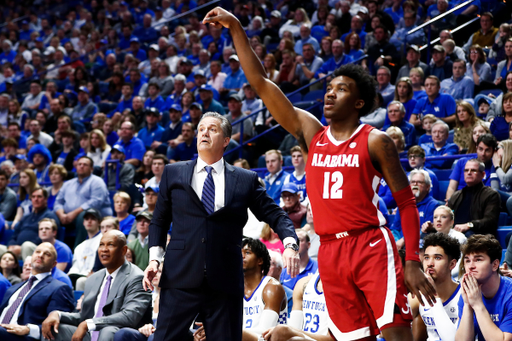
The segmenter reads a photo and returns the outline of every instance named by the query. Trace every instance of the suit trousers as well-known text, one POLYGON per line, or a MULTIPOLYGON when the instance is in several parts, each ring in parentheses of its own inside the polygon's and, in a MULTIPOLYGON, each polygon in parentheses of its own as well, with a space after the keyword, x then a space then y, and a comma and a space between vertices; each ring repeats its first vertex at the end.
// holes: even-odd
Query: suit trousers
MULTIPOLYGON (((52 328, 53 334, 55 338, 55 341, 67 341, 71 340, 73 335, 77 329, 77 326, 65 324, 60 324, 58 329, 58 333, 54 333, 52 328)), ((102 329, 99 334, 98 340, 105 341, 113 341, 114 335, 120 328, 110 326, 102 329)), ((91 333, 87 332, 83 340, 84 341, 91 341, 91 333)))
POLYGON ((208 340, 241 341, 242 337, 243 307, 243 292, 236 294, 223 292, 210 287, 205 276, 201 286, 197 288, 178 289, 174 288, 162 288, 161 292, 159 312, 154 339, 156 341, 181 341, 190 339, 189 328, 199 313, 202 315, 206 335, 208 340))

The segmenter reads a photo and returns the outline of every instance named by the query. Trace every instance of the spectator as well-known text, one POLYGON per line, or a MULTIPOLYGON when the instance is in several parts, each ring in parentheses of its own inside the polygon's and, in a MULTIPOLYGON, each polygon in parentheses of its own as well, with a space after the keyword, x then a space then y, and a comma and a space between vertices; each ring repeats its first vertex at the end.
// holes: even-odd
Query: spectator
MULTIPOLYGON (((505 93, 501 93, 496 99, 488 98, 487 99, 491 100, 490 106, 486 116, 485 117, 485 121, 490 122, 497 116, 502 116, 503 96, 507 93, 512 92, 512 72, 508 72, 505 77, 505 86, 506 90, 505 93)), ((510 48, 512 52, 512 41, 511 43, 510 48)))
POLYGON ((306 207, 300 203, 300 194, 298 186, 294 182, 289 182, 284 184, 281 191, 281 197, 284 204, 283 209, 288 215, 292 221, 294 225, 295 229, 300 229, 306 222, 306 207))
MULTIPOLYGON (((242 102, 242 111, 245 115, 249 115, 258 111, 263 108, 263 103, 261 99, 257 98, 257 94, 250 84, 246 83, 243 87, 245 98, 242 102)), ((254 122, 256 117, 254 115, 251 120, 254 122)))
POLYGON ((78 93, 78 104, 74 108, 71 115, 74 121, 86 122, 90 122, 95 114, 98 112, 98 108, 95 103, 90 100, 89 95, 89 89, 85 86, 80 86, 78 93))
POLYGON ((420 60, 421 55, 418 45, 409 45, 406 50, 407 52, 406 57, 407 63, 400 68, 397 75, 396 82, 397 82, 403 77, 409 77, 411 69, 419 67, 425 73, 428 67, 427 65, 420 60))
POLYGON ((477 159, 470 159, 465 163, 464 174, 464 178, 466 185, 463 189, 459 190, 452 195, 448 202, 448 206, 453 209, 455 216, 455 230, 465 234, 468 237, 474 234, 496 234, 500 208, 500 195, 493 189, 484 185, 483 181, 485 174, 485 165, 477 159))
POLYGON ((135 218, 133 215, 129 214, 129 210, 131 205, 131 197, 127 193, 122 191, 118 191, 114 196, 113 201, 114 199, 114 211, 116 212, 116 216, 119 224, 119 230, 126 235, 128 235, 130 231, 135 220, 135 218))
POLYGON ((18 143, 18 147, 17 154, 25 154, 26 152, 26 142, 27 138, 26 137, 21 135, 21 131, 20 126, 17 122, 14 122, 9 119, 9 123, 7 127, 8 129, 8 137, 14 139, 18 143))
POLYGON ((479 120, 472 105, 465 101, 459 101, 457 104, 456 121, 455 119, 456 124, 454 130, 454 143, 458 145, 460 151, 467 151, 470 145, 470 142, 472 138, 473 129, 475 125, 479 120))
POLYGON ((76 231, 75 246, 86 239, 85 232, 82 227, 85 212, 90 208, 94 208, 104 216, 111 216, 112 212, 107 188, 103 180, 97 176, 92 174, 93 166, 93 162, 90 158, 83 156, 78 159, 76 166, 76 171, 77 177, 66 182, 58 193, 55 203, 54 210, 58 217, 61 224, 67 227, 75 227, 76 231))
POLYGON ((42 99, 45 93, 41 91, 41 86, 39 82, 40 81, 33 80, 30 84, 30 93, 25 98, 22 104, 21 108, 24 109, 29 112, 29 113, 39 109, 40 104, 42 99))
POLYGON ((151 170, 152 161, 154 156, 155 156, 155 151, 153 150, 147 150, 145 154, 144 155, 143 160, 140 167, 135 171, 134 182, 135 184, 139 184, 144 185, 150 178, 154 176, 151 170))
POLYGON ((152 187, 157 187, 160 185, 161 177, 163 173, 165 166, 170 163, 169 162, 168 158, 164 155, 160 154, 158 154, 153 157, 151 169, 154 175, 153 177, 149 179, 145 186, 145 188, 152 187))
POLYGON ((389 118, 387 116, 387 112, 386 108, 383 108, 383 99, 381 94, 377 92, 372 112, 360 118, 361 123, 368 124, 380 130, 384 125, 386 121, 389 121, 389 118))
POLYGON ((297 55, 301 55, 303 51, 303 46, 306 44, 311 44, 316 52, 320 51, 320 46, 318 42, 315 38, 311 36, 311 26, 308 24, 302 24, 300 27, 300 39, 297 40, 295 44, 294 50, 297 55))
POLYGON ((159 153, 166 153, 168 148, 172 143, 175 147, 178 143, 176 140, 179 136, 181 132, 182 123, 182 107, 178 104, 173 104, 169 111, 170 124, 163 132, 160 141, 154 141, 151 145, 151 149, 155 150, 159 153))
MULTIPOLYGON (((376 44, 369 48, 367 53, 369 57, 368 64, 369 69, 372 75, 375 75, 380 66, 390 66, 398 64, 398 53, 395 46, 388 41, 388 32, 386 28, 382 25, 374 28, 374 35, 377 42, 376 44)), ((364 61, 362 65, 365 65, 364 61)))
POLYGON ((354 62, 358 60, 363 57, 365 53, 363 49, 362 50, 361 40, 358 34, 354 33, 351 33, 346 36, 344 43, 345 47, 345 54, 354 62))
POLYGON ((146 150, 151 148, 153 142, 161 140, 165 129, 161 127, 159 123, 161 119, 161 113, 158 108, 152 107, 145 110, 145 116, 146 126, 138 131, 137 137, 142 141, 144 145, 146 150))
POLYGON ((283 185, 284 185, 284 180, 288 175, 288 173, 282 170, 282 166, 283 162, 281 152, 278 150, 270 150, 265 153, 265 157, 266 167, 268 172, 265 177, 265 187, 268 195, 277 203, 279 203, 279 201, 283 185))
POLYGON ((220 91, 221 95, 231 90, 239 91, 242 88, 243 84, 247 83, 247 80, 243 71, 240 67, 239 57, 235 54, 234 54, 229 57, 229 63, 231 71, 227 76, 220 91))
POLYGON ((142 26, 134 30, 133 34, 138 38, 141 43, 147 44, 151 43, 157 40, 158 38, 158 34, 156 30, 152 27, 152 23, 153 17, 149 14, 145 14, 143 15, 142 26))
POLYGON ((106 170, 108 173, 108 182, 107 186, 109 191, 114 191, 118 189, 125 191, 129 191, 128 190, 134 182, 135 168, 131 165, 126 163, 124 159, 126 152, 122 145, 117 144, 112 147, 111 152, 111 160, 117 160, 120 162, 118 164, 114 163, 109 163, 106 168, 106 170), (119 177, 117 180, 117 167, 120 167, 119 172, 119 177), (119 181, 119 187, 117 187, 117 181, 119 181))
POLYGON ((435 76, 428 76, 425 82, 425 89, 427 96, 418 100, 411 116, 410 122, 416 126, 420 126, 422 122, 422 117, 428 114, 432 114, 446 123, 451 124, 455 122, 456 104, 455 100, 450 95, 446 94, 440 93, 440 80, 435 76))
POLYGON ((136 229, 138 234, 137 238, 128 243, 128 247, 134 252, 135 256, 135 263, 141 270, 145 270, 149 263, 148 239, 149 231, 149 225, 153 216, 152 212, 146 211, 142 211, 137 214, 136 219, 136 229))
POLYGON ((32 204, 32 211, 24 216, 23 216, 15 228, 11 239, 8 244, 8 250, 14 252, 17 256, 21 256, 22 260, 31 255, 32 255, 33 249, 22 248, 22 246, 25 242, 29 241, 37 245, 41 243, 38 234, 39 229, 38 222, 44 218, 50 218, 56 220, 57 218, 54 212, 50 211, 47 206, 47 202, 48 192, 42 188, 36 187, 31 193, 30 199, 32 204))
POLYGON ((476 337, 480 340, 490 340, 503 338, 512 332, 506 322, 510 317, 510 312, 505 308, 510 296, 510 280, 500 275, 499 265, 501 258, 501 245, 493 236, 475 235, 468 239, 466 244, 463 248, 464 274, 461 285, 466 298, 469 294, 472 299, 460 300, 458 305, 459 325, 455 336, 456 340, 468 340, 476 337), (489 316, 499 316, 499 319, 490 319, 489 316), (481 309, 477 313, 476 308, 481 309))
POLYGON ((450 94, 455 100, 473 99, 474 89, 475 84, 473 80, 466 75, 466 66, 465 61, 458 59, 453 62, 453 77, 442 80, 441 85, 441 92, 446 94, 450 94))
POLYGON ((307 43, 303 45, 302 55, 297 55, 295 59, 294 75, 291 80, 296 87, 301 87, 309 83, 314 77, 324 62, 323 62, 322 58, 318 57, 312 44, 307 43))
POLYGON ((28 140, 32 138, 33 139, 37 139, 44 147, 49 148, 52 143, 53 143, 54 139, 48 134, 42 131, 42 127, 39 122, 35 119, 31 119, 29 125, 30 133, 31 133, 27 139, 28 140))
POLYGON ((53 211, 56 198, 62 186, 68 175, 67 170, 61 165, 56 164, 52 164, 49 169, 50 182, 52 183, 52 186, 48 188, 48 198, 47 203, 49 210, 53 211))
POLYGON ((167 98, 171 94, 174 89, 174 79, 171 72, 169 65, 164 61, 160 61, 158 68, 158 75, 151 78, 148 84, 148 93, 151 84, 155 84, 158 85, 159 92, 159 96, 163 98, 167 98))
MULTIPOLYGON (((432 183, 429 174, 426 170, 420 170, 413 169, 409 175, 409 182, 416 201, 416 205, 419 213, 421 227, 426 221, 433 221, 433 216, 435 209, 441 204, 430 195, 431 187, 432 183)), ((394 220, 390 228, 395 238, 398 249, 402 249, 404 246, 404 241, 399 210, 397 209, 394 220)), ((420 247, 422 247, 424 234, 420 241, 420 247)))
POLYGON ((297 185, 300 197, 300 203, 304 202, 307 197, 306 186, 305 166, 305 162, 303 157, 301 148, 299 146, 295 146, 290 149, 290 153, 292 164, 295 170, 287 176, 284 180, 284 184, 293 183, 297 185))
POLYGON ((445 48, 441 45, 435 45, 432 49, 432 54, 433 64, 429 65, 426 74, 428 80, 428 76, 436 76, 439 80, 443 80, 451 77, 452 75, 453 64, 451 60, 446 59, 446 52, 445 48))
POLYGON ((409 77, 411 81, 413 88, 414 93, 413 98, 418 101, 419 99, 423 97, 427 97, 426 90, 425 92, 425 87, 423 86, 424 80, 424 73, 420 66, 416 68, 412 68, 409 73, 409 77))
MULTIPOLYGON (((161 111, 165 104, 164 100, 160 94, 160 87, 158 83, 153 81, 154 82, 150 81, 148 85, 148 97, 145 102, 144 104, 144 108, 146 109, 153 108, 158 109, 156 110, 161 111)), ((167 64, 164 63, 165 67, 168 67, 167 64)))
POLYGON ((263 30, 260 36, 263 37, 263 42, 267 47, 270 43, 275 44, 279 43, 279 31, 280 29, 282 16, 280 11, 276 10, 272 10, 270 14, 270 18, 269 22, 263 30))
POLYGON ((475 44, 470 47, 469 60, 466 65, 466 75, 473 79, 475 86, 485 83, 492 83, 491 67, 487 61, 487 56, 481 46, 477 44, 475 44))
POLYGON ((28 154, 28 160, 34 167, 34 171, 36 175, 38 183, 47 183, 50 181, 49 176, 49 167, 52 161, 52 156, 47 148, 40 144, 36 144, 35 146, 31 148, 28 154))
POLYGON ((135 136, 136 131, 133 123, 129 122, 124 122, 121 124, 120 137, 118 144, 124 148, 125 152, 125 163, 130 164, 136 167, 139 166, 145 152, 144 144, 141 139, 135 136))
POLYGON ((508 23, 501 23, 499 30, 499 34, 496 35, 495 41, 492 47, 492 51, 490 51, 489 56, 495 58, 498 63, 505 59, 505 42, 509 39, 511 35, 510 26, 508 23))
POLYGON ((209 85, 219 92, 222 88, 227 75, 226 73, 222 72, 222 67, 221 62, 217 60, 213 60, 210 64, 210 72, 211 76, 207 83, 209 85))
MULTIPOLYGON (((491 186, 491 181, 495 172, 493 168, 492 157, 497 146, 496 138, 490 134, 485 134, 478 137, 476 145, 477 160, 484 165, 484 174, 482 181, 485 186, 491 186)), ((470 157, 460 158, 455 164, 452 172, 450 176, 450 182, 446 194, 446 200, 449 200, 454 193, 466 187, 465 179, 466 177, 465 171, 467 162, 473 158, 470 157)))
POLYGON ((344 45, 342 41, 337 39, 332 42, 332 57, 328 59, 325 63, 322 64, 315 74, 315 78, 321 78, 328 74, 332 72, 342 65, 349 63, 351 61, 351 57, 345 54, 344 53, 344 45))
POLYGON ((102 167, 110 154, 111 150, 111 146, 107 144, 104 133, 98 129, 93 129, 89 136, 89 148, 86 155, 92 159, 95 167, 102 167))
POLYGON ((388 116, 390 123, 385 125, 381 130, 385 131, 391 126, 395 126, 400 128, 404 135, 405 141, 405 149, 409 148, 416 143, 416 131, 415 127, 404 119, 406 114, 405 110, 405 106, 399 101, 393 101, 387 106, 388 112, 388 116))
POLYGON ((492 47, 495 41, 495 37, 499 30, 493 26, 493 16, 490 12, 486 12, 480 15, 480 23, 481 29, 471 35, 468 41, 464 44, 463 48, 466 53, 470 53, 470 47, 475 44, 482 46, 487 46, 492 47))
POLYGON ((2 142, 1 144, 3 148, 4 154, 1 158, 0 156, 0 162, 7 160, 13 161, 15 156, 17 153, 18 145, 17 141, 11 138, 5 138, 2 142))
POLYGON ((29 169, 27 163, 27 167, 19 173, 19 184, 17 197, 18 195, 17 212, 12 224, 12 228, 14 228, 21 218, 26 215, 30 213, 32 203, 29 196, 32 191, 37 187, 37 179, 35 174, 33 170, 29 169))
POLYGON ((18 257, 11 251, 8 251, 3 253, 3 254, 0 258, 0 266, 1 272, 4 278, 5 278, 9 281, 11 285, 15 285, 23 281, 20 277, 20 266, 18 261, 18 257))
POLYGON ((17 202, 16 193, 12 189, 7 186, 9 183, 9 178, 7 174, 4 170, 0 170, 0 212, 5 219, 10 221, 15 218, 17 202))
POLYGON ((225 111, 222 105, 217 101, 213 98, 213 87, 207 84, 206 85, 202 85, 200 89, 199 90, 199 94, 200 98, 203 103, 203 112, 208 112, 210 111, 217 112, 222 115, 225 115, 225 111))
POLYGON ((201 49, 200 48, 198 60, 199 58, 199 63, 195 66, 193 67, 193 71, 196 75, 198 71, 202 71, 208 80, 211 76, 211 64, 210 59, 211 55, 209 51, 205 49, 201 49))
MULTIPOLYGON (((61 133, 60 134, 62 141, 62 148, 61 148, 54 152, 52 158, 55 164, 63 165, 67 171, 70 172, 74 169, 73 163, 78 153, 74 148, 74 145, 76 137, 76 132, 69 130, 61 133)), ((49 175, 50 173, 48 168, 47 177, 48 181, 50 181, 49 175)), ((32 147, 31 152, 35 149, 32 147)))
POLYGON ((502 106, 501 115, 494 117, 491 123, 490 128, 491 133, 495 136, 498 141, 509 139, 509 132, 510 122, 512 122, 512 93, 509 92, 503 95, 502 100, 502 106))
POLYGON ((498 185, 495 185, 495 178, 491 183, 492 187, 509 193, 512 192, 511 188, 512 183, 511 182, 510 177, 512 173, 511 168, 509 163, 512 158, 509 156, 511 152, 512 143, 511 139, 500 142, 497 150, 494 154, 492 159, 496 174, 498 178, 498 185))
POLYGON ((391 42, 393 42, 397 48, 401 49, 405 43, 410 44, 414 44, 420 46, 425 45, 426 39, 424 31, 420 29, 413 33, 409 34, 407 33, 409 32, 417 27, 416 23, 417 17, 417 13, 412 11, 407 11, 403 16, 403 21, 404 25, 401 27, 396 29, 394 33, 391 37, 391 42))
POLYGON ((2 43, 2 52, 0 55, 0 65, 3 65, 7 63, 13 63, 15 58, 17 54, 12 48, 12 44, 13 45, 11 41, 7 39, 5 39, 2 43))
POLYGON ((138 268, 125 260, 126 248, 126 238, 120 231, 110 230, 101 239, 98 251, 102 264, 106 267, 87 278, 85 288, 101 287, 100 292, 105 291, 103 282, 107 283, 106 288, 109 288, 111 281, 115 281, 117 274, 126 280, 117 285, 112 285, 110 292, 117 297, 117 302, 109 309, 104 312, 105 300, 98 300, 98 292, 91 290, 86 290, 81 313, 67 313, 54 310, 43 323, 43 337, 59 340, 68 340, 73 336, 82 339, 88 332, 92 332, 91 340, 112 341, 116 331, 123 327, 133 326, 137 328, 151 321, 151 296, 150 292, 143 290, 142 286, 143 272, 138 268), (53 334, 54 328, 58 328, 58 333, 53 334), (92 326, 87 319, 92 319, 92 326))
POLYGON ((340 39, 344 42, 349 33, 354 33, 358 34, 361 41, 361 46, 365 46, 367 33, 363 30, 363 24, 364 24, 362 19, 359 15, 355 15, 351 17, 350 26, 350 31, 342 35, 340 39))
POLYGON ((57 254, 55 249, 50 243, 43 243, 37 247, 33 257, 33 263, 31 267, 31 273, 28 280, 12 287, 7 291, 0 307, 0 313, 3 318, 0 334, 3 340, 28 339, 40 339, 41 331, 41 324, 48 314, 56 309, 68 312, 74 309, 73 300, 73 294, 70 288, 60 281, 52 277, 50 274, 56 263, 57 254), (13 299, 21 296, 20 300, 13 299), (22 312, 16 315, 16 311, 22 312))
POLYGON ((134 87, 132 83, 124 83, 122 86, 122 99, 117 106, 108 116, 116 120, 116 122, 120 119, 120 115, 124 113, 127 110, 132 110, 132 103, 134 91, 134 87))
MULTIPOLYGON (((456 144, 452 143, 448 143, 449 131, 449 126, 441 120, 439 120, 432 124, 432 138, 433 144, 424 144, 420 146, 425 150, 426 156, 440 156, 453 155, 458 154, 459 148, 456 144)), ((431 161, 427 161, 427 168, 443 169, 452 164, 452 160, 433 160, 431 161)))
POLYGON ((179 144, 174 148, 169 148, 167 153, 167 157, 170 161, 172 163, 179 161, 185 161, 192 160, 197 154, 197 138, 196 138, 192 123, 186 121, 182 126, 182 131, 181 135, 183 140, 183 142, 179 144))
MULTIPOLYGON (((229 96, 228 103, 229 113, 225 115, 228 121, 232 124, 237 121, 247 118, 247 115, 242 112, 242 102, 240 96, 237 94, 233 94, 229 96)), ((231 139, 237 142, 242 143, 241 134, 242 130, 241 126, 243 123, 243 140, 245 141, 253 136, 253 123, 251 119, 246 119, 240 123, 233 126, 232 134, 231 139)))
POLYGON ((391 71, 388 67, 384 66, 380 66, 378 69, 376 79, 377 77, 378 88, 378 92, 382 95, 384 103, 383 103, 386 107, 393 100, 395 91, 395 86, 390 83, 391 77, 391 71))
MULTIPOLYGON (((431 196, 437 199, 443 199, 439 195, 439 182, 436 173, 429 169, 425 167, 425 151, 419 146, 412 146, 408 151, 408 161, 409 165, 412 170, 424 170, 429 174, 431 182, 430 191, 431 196)), ((409 172, 407 175, 411 174, 409 172)))
POLYGON ((301 25, 305 23, 307 24, 311 24, 309 17, 306 11, 302 8, 297 8, 294 14, 294 18, 289 20, 284 24, 283 24, 279 30, 279 38, 283 38, 285 32, 288 31, 292 34, 293 37, 298 38, 300 35, 300 29, 301 25))
MULTIPOLYGON (((57 263, 56 267, 61 271, 65 273, 70 269, 72 264, 73 254, 70 248, 66 244, 61 241, 56 239, 57 237, 59 227, 54 219, 48 218, 44 218, 39 221, 39 230, 38 234, 41 241, 43 243, 47 242, 51 244, 55 247, 57 254, 57 263)), ((32 255, 35 251, 37 245, 30 241, 26 241, 28 242, 23 243, 22 248, 24 251, 26 249, 27 254, 32 255)))
POLYGON ((297 281, 303 278, 313 274, 317 271, 318 267, 317 262, 309 257, 308 252, 311 245, 310 241, 309 236, 305 231, 300 230, 296 233, 299 239, 299 258, 300 270, 299 274, 292 279, 287 271, 283 271, 281 275, 280 282, 285 286, 293 290, 297 281))
POLYGON ((405 137, 402 131, 399 127, 394 126, 390 126, 385 132, 390 136, 394 143, 397 149, 400 158, 402 158, 406 156, 407 155, 405 149, 405 137))
MULTIPOLYGON (((465 53, 462 58, 459 58, 455 49, 456 45, 455 43, 456 42, 451 39, 446 39, 442 44, 442 45, 445 49, 446 55, 446 59, 451 61, 454 62, 458 59, 464 60, 464 64, 466 62, 466 58, 465 53)), ((431 64, 433 63, 431 59, 431 64)))

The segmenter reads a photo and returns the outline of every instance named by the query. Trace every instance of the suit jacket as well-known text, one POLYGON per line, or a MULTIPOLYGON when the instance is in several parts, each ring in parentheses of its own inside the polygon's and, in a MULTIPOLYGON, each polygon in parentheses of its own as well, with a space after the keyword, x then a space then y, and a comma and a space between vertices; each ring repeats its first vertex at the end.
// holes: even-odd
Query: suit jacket
POLYGON ((287 214, 270 198, 260 184, 256 172, 234 167, 225 163, 225 206, 209 215, 191 185, 192 177, 197 160, 181 162, 166 166, 160 184, 160 190, 153 218, 149 228, 149 247, 158 246, 165 248, 169 227, 172 221, 172 237, 167 247, 160 283, 161 288, 198 288, 203 281, 206 268, 207 283, 213 288, 230 293, 243 293, 243 279, 241 250, 242 230, 248 219, 247 208, 249 208, 259 220, 267 222, 276 232, 282 240, 287 237, 293 237, 297 240, 293 225, 287 214))
MULTIPOLYGON (((41 328, 42 323, 52 311, 56 310, 66 312, 70 312, 74 310, 74 296, 70 287, 49 275, 38 283, 28 294, 21 306, 17 321, 19 325, 25 325, 29 323, 37 325, 41 328)), ((27 281, 25 281, 9 288, 6 293, 0 307, 0 313, 6 308, 11 297, 27 281)))
POLYGON ((82 310, 78 313, 62 313, 60 322, 66 324, 78 326, 79 324, 87 319, 92 319, 95 324, 98 331, 108 326, 138 328, 147 323, 151 323, 151 292, 142 290, 142 282, 144 274, 137 266, 126 261, 121 267, 111 287, 103 310, 104 316, 98 318, 94 317, 94 307, 104 279, 106 274, 106 269, 101 269, 88 278, 85 284, 84 299, 82 303, 82 310))

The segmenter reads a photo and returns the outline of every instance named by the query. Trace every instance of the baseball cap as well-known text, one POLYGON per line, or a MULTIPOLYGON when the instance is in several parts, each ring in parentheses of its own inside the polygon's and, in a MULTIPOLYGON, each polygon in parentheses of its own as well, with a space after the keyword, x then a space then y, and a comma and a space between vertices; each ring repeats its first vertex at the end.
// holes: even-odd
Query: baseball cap
POLYGON ((203 84, 200 88, 199 91, 209 91, 213 92, 213 87, 211 85, 207 84, 203 84))
POLYGON ((239 62, 239 59, 237 55, 235 54, 231 55, 231 57, 230 55, 229 60, 234 60, 238 62, 239 62))
POLYGON ((88 94, 89 94, 89 91, 87 87, 85 86, 80 86, 79 88, 79 92, 82 91, 80 92, 84 92, 88 94))
POLYGON ((152 213, 148 211, 141 211, 136 215, 136 219, 137 221, 141 218, 145 218, 151 221, 153 217, 153 213, 152 213))
POLYGON ((149 186, 145 188, 145 192, 149 191, 150 190, 154 192, 155 193, 159 193, 159 186, 149 186))
POLYGON ((101 216, 100 214, 97 210, 93 208, 90 208, 86 210, 85 209, 84 218, 88 215, 92 215, 95 219, 99 221, 101 220, 101 216))
POLYGON ((25 155, 21 154, 18 154, 14 156, 14 159, 17 160, 27 160, 27 157, 25 155))
POLYGON ((112 150, 116 150, 124 154, 125 154, 125 150, 123 146, 119 144, 115 144, 112 148, 112 150))
POLYGON ((446 51, 444 47, 441 45, 435 45, 433 48, 433 52, 444 52, 446 51))
POLYGON ((180 63, 184 63, 192 66, 193 64, 194 63, 190 60, 186 58, 182 58, 180 62, 180 63))
POLYGON ((419 47, 418 46, 413 44, 414 45, 410 45, 407 47, 407 51, 409 51, 411 49, 418 53, 420 53, 419 47))
POLYGON ((106 44, 104 45, 108 44, 108 40, 107 39, 104 39, 100 40, 101 45, 102 44, 106 44))
POLYGON ((160 50, 158 45, 157 44, 154 44, 150 45, 149 49, 152 49, 158 52, 160 51, 158 50, 160 50))
POLYGON ((153 115, 158 117, 162 115, 160 111, 156 108, 155 107, 151 107, 147 109, 146 110, 145 114, 148 115, 153 115))
POLYGON ((47 47, 44 53, 44 55, 48 56, 49 55, 53 53, 55 53, 55 48, 52 46, 48 46, 50 47, 47 47))
POLYGON ((298 186, 296 184, 292 182, 289 182, 282 186, 282 188, 281 193, 285 192, 289 192, 290 193, 295 194, 299 192, 298 186))
POLYGON ((483 103, 485 102, 486 103, 490 105, 492 102, 492 100, 490 98, 482 97, 478 100, 477 105, 479 106, 483 103))
POLYGON ((182 112, 182 108, 180 104, 179 104, 176 103, 172 105, 170 109, 170 110, 174 110, 177 111, 182 112))
POLYGON ((228 99, 228 101, 232 99, 234 99, 239 102, 241 102, 242 101, 239 95, 235 93, 233 94, 231 94, 228 99))
POLYGON ((273 10, 271 13, 271 17, 281 18, 282 17, 281 13, 277 10, 273 10))
POLYGON ((201 111, 203 110, 202 107, 202 105, 197 102, 195 102, 191 104, 190 108, 195 107, 201 111))
POLYGON ((361 13, 368 14, 368 9, 366 7, 362 6, 360 6, 358 10, 358 14, 359 12, 361 13))
POLYGON ((60 46, 56 49, 60 51, 65 55, 63 56, 67 56, 67 52, 65 48, 62 46, 60 46))
POLYGON ((194 79, 196 76, 205 77, 204 71, 202 70, 198 70, 194 72, 194 79))
POLYGON ((140 42, 138 38, 137 37, 133 37, 130 39, 130 43, 134 42, 139 43, 140 42))

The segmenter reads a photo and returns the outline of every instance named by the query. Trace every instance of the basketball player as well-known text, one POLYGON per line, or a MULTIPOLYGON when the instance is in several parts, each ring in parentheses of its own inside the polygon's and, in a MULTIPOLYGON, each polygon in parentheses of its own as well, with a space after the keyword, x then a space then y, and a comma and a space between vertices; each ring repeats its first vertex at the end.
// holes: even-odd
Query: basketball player
POLYGON ((333 341, 333 338, 329 335, 327 326, 328 320, 328 313, 325 302, 322 285, 319 274, 317 274, 303 278, 297 282, 294 291, 293 308, 287 325, 280 325, 263 333, 263 337, 267 340, 278 341, 285 341, 297 336, 309 338, 319 341, 333 341))
POLYGON ((419 259, 419 216, 408 180, 401 166, 395 145, 389 136, 367 125, 359 125, 359 118, 372 110, 376 91, 376 83, 360 66, 345 65, 338 69, 328 86, 325 97, 324 116, 331 121, 330 127, 325 127, 311 114, 292 105, 275 83, 268 79, 259 59, 251 48, 244 30, 236 17, 218 6, 207 14, 204 21, 218 28, 225 27, 230 30, 238 56, 249 82, 259 95, 276 120, 299 141, 306 163, 308 197, 315 217, 315 229, 321 240, 318 258, 329 315, 329 330, 337 340, 375 339, 380 330, 387 341, 404 341, 413 340, 410 325, 412 318, 408 304, 406 283, 411 291, 423 304, 422 292, 430 305, 435 300, 435 290, 421 270, 419 259), (392 235, 384 225, 385 219, 378 209, 378 184, 383 176, 391 190, 400 210, 406 247, 406 260, 405 277, 392 235))
POLYGON ((454 340, 458 321, 458 304, 461 293, 460 284, 452 280, 451 272, 456 265, 460 256, 460 245, 457 239, 441 233, 429 234, 425 239, 423 265, 426 274, 431 277, 435 285, 437 296, 436 301, 433 307, 425 306, 421 306, 416 297, 409 300, 413 317, 413 328, 414 340, 443 341, 454 340))

